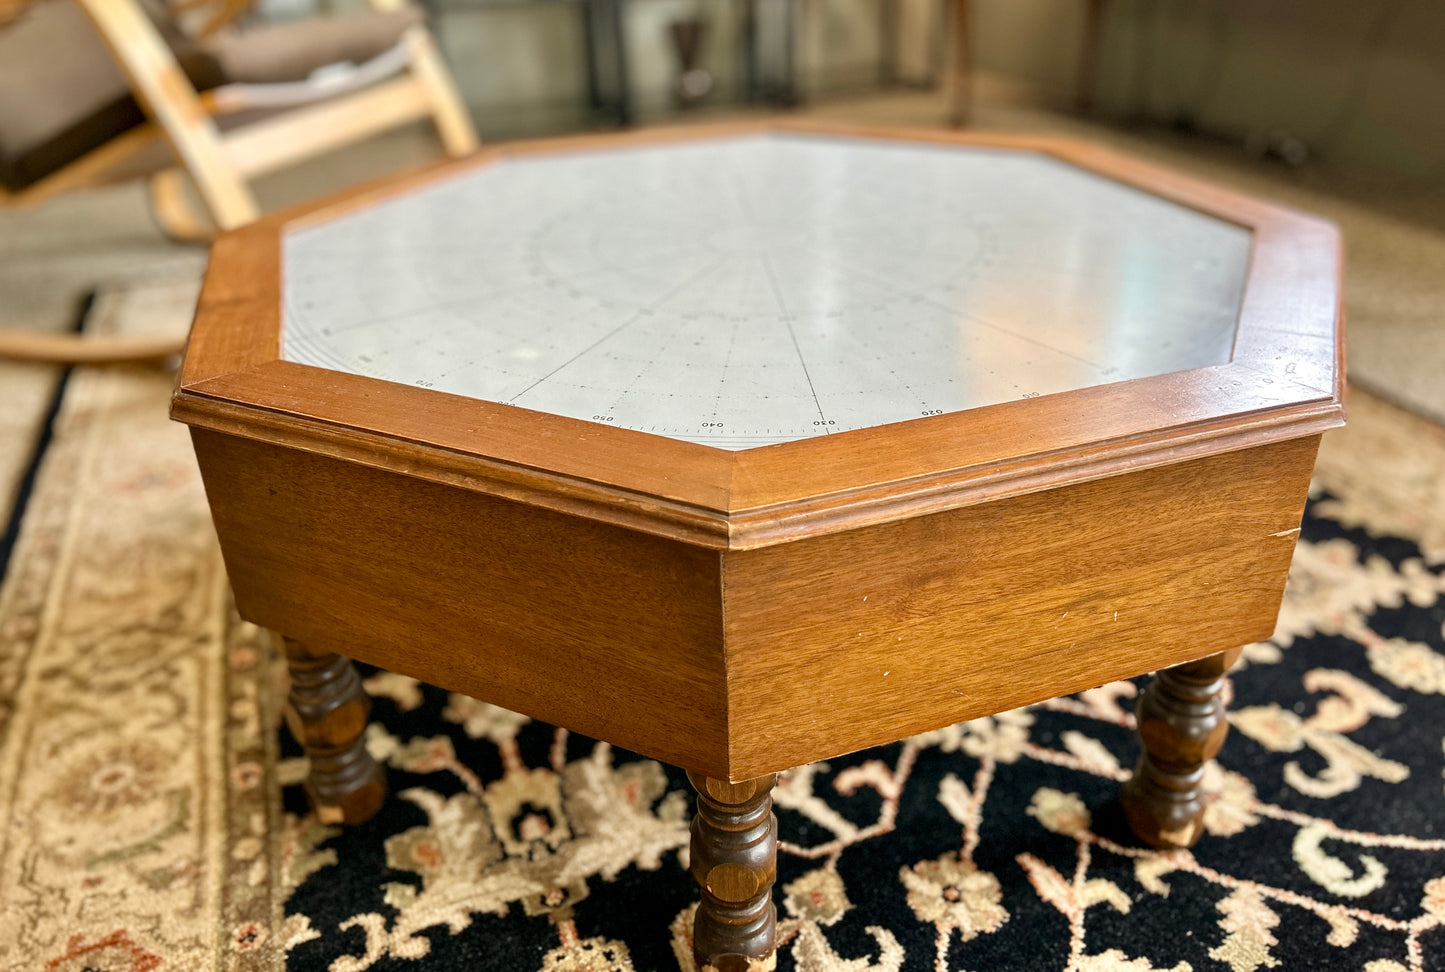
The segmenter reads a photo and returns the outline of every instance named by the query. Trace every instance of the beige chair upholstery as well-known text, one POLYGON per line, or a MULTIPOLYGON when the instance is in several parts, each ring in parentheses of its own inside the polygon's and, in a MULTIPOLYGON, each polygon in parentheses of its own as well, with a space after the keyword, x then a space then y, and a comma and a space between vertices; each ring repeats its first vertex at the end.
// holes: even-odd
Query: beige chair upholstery
MULTIPOLYGON (((12 23, 0 28, 0 185, 13 192, 21 190, 145 120, 145 115, 88 17, 71 0, 39 0, 26 6, 12 23)), ((340 62, 362 63, 397 45, 407 30, 423 23, 422 11, 410 5, 393 11, 347 16, 312 18, 241 30, 231 29, 199 42, 184 36, 153 1, 142 5, 196 90, 203 91, 230 83, 271 83, 304 81, 317 70, 340 62)))
MULTIPOLYGON (((0 184, 13 191, 22 189, 146 119, 144 113, 132 96, 125 76, 114 63, 107 48, 82 10, 69 0, 37 0, 21 9, 11 23, 0 27, 0 184)), ((201 91, 223 82, 217 62, 164 21, 156 24, 193 84, 201 91)))
POLYGON ((342 62, 361 63, 396 45, 406 29, 424 23, 423 11, 411 5, 392 12, 307 19, 226 32, 204 43, 204 49, 214 59, 227 83, 278 83, 304 80, 319 68, 342 62))

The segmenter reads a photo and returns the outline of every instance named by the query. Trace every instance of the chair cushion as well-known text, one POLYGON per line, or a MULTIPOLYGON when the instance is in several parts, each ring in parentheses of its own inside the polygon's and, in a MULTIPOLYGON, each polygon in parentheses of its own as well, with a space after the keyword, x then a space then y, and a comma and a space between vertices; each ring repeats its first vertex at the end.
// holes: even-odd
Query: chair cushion
MULTIPOLYGON (((21 190, 144 120, 145 115, 131 95, 126 81, 94 27, 78 6, 70 0, 34 0, 13 21, 0 28, 0 183, 12 191, 21 190)), ((163 21, 157 25, 197 88, 213 87, 223 81, 216 63, 163 21)))
POLYGON ((318 17, 250 28, 221 35, 205 43, 205 49, 215 60, 228 81, 247 83, 293 82, 306 80, 317 69, 340 62, 363 63, 395 45, 405 30, 423 22, 423 13, 418 7, 407 6, 395 11, 348 16, 318 17))
MULTIPOLYGON (((18 17, 0 27, 0 185, 11 191, 22 190, 145 120, 145 116, 95 28, 73 0, 34 0, 23 7, 18 17)), ((303 81, 317 68, 343 61, 361 63, 393 46, 407 28, 422 23, 423 13, 410 5, 394 12, 309 19, 239 31, 199 43, 188 38, 171 21, 161 0, 138 0, 198 91, 229 82, 303 81)))

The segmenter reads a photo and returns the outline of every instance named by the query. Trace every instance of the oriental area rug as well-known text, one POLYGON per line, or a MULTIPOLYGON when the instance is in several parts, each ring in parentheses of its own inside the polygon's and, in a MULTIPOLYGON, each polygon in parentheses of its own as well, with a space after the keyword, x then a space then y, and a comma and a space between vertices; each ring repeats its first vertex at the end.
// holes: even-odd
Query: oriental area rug
MULTIPOLYGON (((377 819, 349 831, 319 823, 299 788, 306 762, 281 726, 286 677, 269 634, 236 618, 185 430, 165 419, 172 378, 155 369, 73 371, 38 463, 0 592, 0 969, 63 972, 258 970, 317 972, 693 972, 689 941, 694 885, 684 869, 692 798, 681 772, 580 736, 382 671, 364 672, 375 703, 368 747, 387 766, 393 794, 377 819)), ((1144 850, 1125 828, 1116 795, 1137 754, 1130 715, 1141 683, 1122 682, 789 772, 774 790, 781 834, 777 901, 783 942, 776 968, 804 972, 1033 972, 1179 972, 1340 969, 1391 972, 1445 970, 1445 430, 1362 394, 1351 396, 1351 427, 1327 438, 1276 636, 1247 650, 1232 679, 1231 735, 1211 776, 1208 834, 1191 853, 1144 850)), ((101 294, 86 326, 99 333, 152 328, 155 313, 188 314, 194 284, 148 294, 146 320, 133 321, 134 295, 101 294)))

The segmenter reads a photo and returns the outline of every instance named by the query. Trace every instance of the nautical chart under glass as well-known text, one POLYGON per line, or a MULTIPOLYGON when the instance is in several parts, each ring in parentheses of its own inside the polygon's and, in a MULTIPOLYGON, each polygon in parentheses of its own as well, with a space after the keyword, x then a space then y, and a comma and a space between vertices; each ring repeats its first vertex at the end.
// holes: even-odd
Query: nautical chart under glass
POLYGON ((283 356, 292 361, 735 450, 1228 362, 1252 240, 1247 230, 1031 152, 792 134, 763 134, 510 157, 398 198, 285 234, 283 356))

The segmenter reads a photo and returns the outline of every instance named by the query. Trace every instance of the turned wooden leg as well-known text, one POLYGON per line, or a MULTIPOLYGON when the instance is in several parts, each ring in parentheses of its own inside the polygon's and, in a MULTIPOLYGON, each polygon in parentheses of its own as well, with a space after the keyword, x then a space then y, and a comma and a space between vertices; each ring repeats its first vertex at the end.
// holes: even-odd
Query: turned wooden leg
POLYGON ((1222 693, 1224 674, 1239 652, 1227 652, 1159 672, 1141 698, 1135 712, 1143 750, 1133 777, 1123 786, 1122 803, 1128 821, 1135 834, 1146 843, 1159 848, 1183 848, 1193 846, 1203 831, 1204 796, 1201 786, 1205 763, 1217 754, 1228 732, 1222 693))
POLYGON ((285 715, 290 730, 305 750, 310 762, 310 772, 305 785, 315 811, 323 823, 359 824, 371 818, 379 809, 386 795, 385 773, 366 750, 363 737, 371 705, 350 659, 336 654, 312 650, 302 643, 286 637, 284 643, 292 681, 285 715))
POLYGON ((771 775, 739 783, 730 783, 689 772, 689 779, 698 793, 698 810, 691 828, 691 873, 703 892, 694 923, 694 952, 699 968, 713 967, 720 972, 743 972, 751 963, 770 958, 776 947, 776 910, 771 895, 776 873, 777 821, 772 811, 771 791, 776 777, 771 775))

